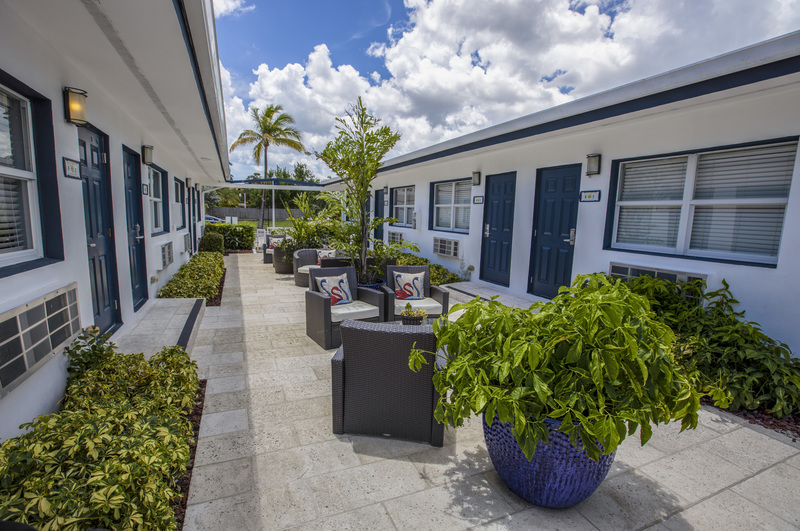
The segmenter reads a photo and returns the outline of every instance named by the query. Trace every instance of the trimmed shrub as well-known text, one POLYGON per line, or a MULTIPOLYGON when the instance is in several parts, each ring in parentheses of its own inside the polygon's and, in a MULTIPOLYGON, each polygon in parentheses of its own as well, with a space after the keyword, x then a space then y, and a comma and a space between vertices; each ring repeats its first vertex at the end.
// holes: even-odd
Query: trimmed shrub
POLYGON ((219 233, 207 231, 200 240, 199 245, 199 251, 204 252, 215 252, 224 253, 225 248, 223 235, 219 233))
POLYGON ((401 252, 397 258, 397 265, 404 266, 414 266, 429 265, 431 260, 407 252, 401 252))
POLYGON ((443 266, 436 264, 431 264, 430 267, 431 285, 439 285, 457 282, 461 280, 458 274, 451 272, 443 266))
POLYGON ((69 380, 63 409, 55 414, 42 416, 26 426, 31 430, 0 445, 0 519, 26 523, 44 531, 96 528, 117 529, 176 529, 177 523, 170 503, 180 495, 174 478, 185 472, 190 455, 191 425, 184 414, 191 408, 198 389, 196 365, 180 347, 167 347, 147 362, 142 354, 128 355, 119 353, 95 329, 88 329, 65 353, 82 369, 73 373, 69 380))
POLYGON ((206 234, 210 233, 218 233, 223 235, 225 249, 234 250, 245 250, 252 249, 255 243, 256 228, 251 225, 238 225, 223 223, 217 223, 215 224, 206 224, 206 234))
POLYGON ((210 300, 218 295, 220 281, 224 273, 224 262, 222 254, 215 252, 199 252, 186 264, 184 264, 167 284, 158 291, 158 298, 203 298, 210 300))

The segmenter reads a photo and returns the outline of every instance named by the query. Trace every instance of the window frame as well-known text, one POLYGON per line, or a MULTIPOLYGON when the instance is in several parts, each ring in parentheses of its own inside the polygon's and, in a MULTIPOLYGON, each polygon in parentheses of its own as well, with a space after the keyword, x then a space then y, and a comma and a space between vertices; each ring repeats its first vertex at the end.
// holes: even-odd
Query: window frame
POLYGON ((148 180, 150 191, 149 197, 150 201, 150 210, 151 236, 165 234, 170 232, 170 223, 169 208, 170 203, 169 194, 169 174, 161 168, 153 164, 148 166, 148 180), (156 198, 154 194, 156 190, 153 179, 153 172, 158 172, 160 176, 160 197, 156 198), (154 203, 160 203, 160 219, 161 223, 160 227, 156 226, 154 203))
MULTIPOLYGON (((690 249, 692 227, 695 217, 695 207, 702 206, 776 205, 774 204, 788 205, 788 193, 786 198, 743 198, 693 199, 697 170, 697 162, 701 155, 714 153, 731 152, 752 148, 776 146, 781 144, 798 143, 796 157, 800 158, 800 137, 792 136, 739 144, 711 147, 685 151, 622 159, 612 161, 605 235, 603 249, 608 250, 660 256, 676 257, 682 259, 735 264, 771 268, 777 268, 778 257, 722 251, 690 249), (628 202, 619 200, 622 169, 625 163, 673 158, 687 157, 687 168, 684 183, 683 196, 681 200, 632 201, 628 202), (620 207, 628 204, 638 204, 642 206, 668 206, 673 205, 681 207, 677 239, 675 248, 617 243, 617 236, 620 207)), ((781 229, 781 241, 785 230, 785 223, 781 229)), ((792 176, 793 181, 796 171, 792 176)))
POLYGON ((413 218, 416 205, 416 194, 415 185, 409 185, 392 188, 390 190, 390 207, 391 217, 399 220, 398 216, 395 215, 395 208, 403 208, 405 212, 404 221, 391 223, 391 226, 413 228, 414 225, 413 218), (414 191, 414 203, 410 204, 410 205, 404 201, 402 205, 397 206, 397 193, 401 190, 410 190, 414 191), (411 221, 409 222, 408 217, 409 211, 411 214, 411 221))
POLYGON ((181 223, 176 226, 177 230, 187 229, 186 200, 186 186, 184 181, 176 177, 174 178, 175 192, 175 196, 172 201, 176 205, 180 205, 181 213, 180 219, 175 219, 176 223, 181 223))
POLYGON ((472 183, 471 179, 462 179, 464 178, 433 182, 430 185, 430 202, 428 226, 429 230, 443 232, 465 234, 469 234, 469 226, 465 229, 455 227, 456 219, 456 209, 466 209, 468 213, 468 217, 471 221, 471 211, 472 183), (436 203, 436 190, 438 186, 444 184, 453 184, 450 203, 438 205, 436 203), (451 227, 436 226, 436 213, 438 208, 443 208, 448 207, 452 208, 451 221, 451 227), (460 183, 466 183, 469 191, 470 202, 458 205, 455 203, 456 191, 456 186, 460 183))

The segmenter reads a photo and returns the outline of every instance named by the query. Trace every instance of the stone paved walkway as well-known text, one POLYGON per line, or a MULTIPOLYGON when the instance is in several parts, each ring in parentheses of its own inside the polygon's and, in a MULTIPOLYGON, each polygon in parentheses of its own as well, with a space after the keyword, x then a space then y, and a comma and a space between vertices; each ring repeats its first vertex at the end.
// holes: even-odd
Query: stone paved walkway
POLYGON ((710 409, 701 410, 701 424, 696 431, 681 434, 671 425, 658 428, 644 449, 632 438, 620 447, 611 474, 591 498, 570 510, 545 510, 527 504, 504 487, 487 456, 479 421, 446 434, 444 447, 364 437, 331 434, 330 359, 334 351, 325 351, 305 336, 304 289, 294 286, 292 275, 275 275, 272 265, 262 264, 260 255, 239 254, 226 257, 227 273, 222 306, 206 309, 192 354, 208 384, 187 513, 186 530, 359 529, 444 530, 483 527, 491 529, 576 529, 581 530, 682 529, 800 529, 800 446, 789 439, 743 423, 739 418, 710 409))

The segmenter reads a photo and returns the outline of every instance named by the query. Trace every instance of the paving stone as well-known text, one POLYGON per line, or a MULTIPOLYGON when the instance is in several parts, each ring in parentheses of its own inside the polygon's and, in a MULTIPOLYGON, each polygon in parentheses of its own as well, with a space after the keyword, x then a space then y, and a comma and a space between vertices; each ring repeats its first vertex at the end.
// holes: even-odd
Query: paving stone
POLYGON ((341 439, 277 451, 257 456, 256 463, 258 473, 257 480, 259 486, 272 487, 334 471, 359 466, 360 461, 353 451, 351 443, 346 439, 341 439))
POLYGON ((698 412, 698 425, 711 429, 719 433, 725 433, 739 428, 748 422, 732 414, 713 407, 703 406, 698 412))
POLYGON ((712 438, 720 436, 718 432, 700 425, 694 430, 687 430, 680 432, 680 422, 673 422, 668 424, 653 427, 653 435, 646 445, 651 445, 658 450, 666 454, 670 454, 678 452, 686 448, 700 444, 712 438))
POLYGON ((248 430, 212 436, 202 437, 198 439, 195 461, 196 466, 248 458, 256 455, 256 445, 254 433, 248 430))
POLYGON ((219 365, 212 365, 208 367, 208 378, 222 378, 232 376, 243 375, 247 374, 248 366, 243 362, 238 363, 234 363, 219 365))
POLYGON ((476 527, 476 529, 484 529, 494 531, 549 531, 553 530, 576 531, 596 531, 596 527, 587 520, 575 509, 551 509, 539 507, 532 507, 528 509, 476 527))
POLYGON ((241 375, 239 376, 235 376, 220 378, 207 379, 206 395, 210 395, 227 392, 244 390, 246 386, 245 376, 241 375))
POLYGON ((247 409, 238 409, 218 413, 209 413, 203 415, 199 432, 199 437, 207 437, 227 433, 249 430, 247 409))
POLYGON ((362 463, 367 464, 387 459, 400 458, 426 451, 432 447, 426 443, 417 442, 386 438, 366 436, 348 435, 352 442, 354 450, 359 456, 362 463))
POLYGON ((360 508, 324 519, 307 523, 291 529, 298 531, 359 531, 367 529, 376 530, 393 529, 394 526, 383 504, 374 504, 369 506, 360 508))
POLYGON ((776 515, 794 526, 800 527, 800 470, 793 467, 776 465, 762 472, 731 488, 736 493, 776 515))
POLYGON ((663 522, 662 526, 670 531, 689 531, 693 530, 722 531, 766 531, 793 530, 798 529, 774 515, 767 513, 748 500, 730 491, 726 490, 674 516, 663 522))
POLYGON ((315 418, 326 415, 330 416, 332 409, 331 400, 329 396, 324 396, 282 403, 279 407, 275 407, 269 404, 257 403, 251 403, 250 410, 252 423, 254 427, 266 426, 277 423, 293 423, 299 420, 310 418, 315 418))
POLYGON ((199 466, 195 465, 192 472, 191 486, 188 503, 192 504, 210 501, 216 499, 252 491, 254 486, 253 460, 250 456, 245 458, 199 466))
POLYGON ((262 520, 265 524, 264 529, 273 530, 285 529, 303 524, 318 519, 322 516, 329 516, 318 514, 314 498, 315 494, 311 490, 307 482, 295 482, 278 486, 260 489, 261 501, 260 511, 262 520))
POLYGON ((700 451, 706 451, 719 456, 750 472, 757 472, 792 455, 799 454, 798 450, 788 445, 762 435, 746 427, 743 427, 723 435, 700 446, 700 451))
POLYGON ((229 353, 210 354, 206 354, 193 356, 193 359, 197 362, 198 366, 205 366, 241 363, 244 361, 244 356, 243 352, 227 352, 229 353))
POLYGON ((332 420, 331 415, 324 415, 324 416, 299 420, 294 422, 294 426, 298 437, 299 444, 304 445, 312 444, 329 440, 333 440, 343 436, 336 435, 332 431, 332 420))
POLYGON ((330 379, 326 380, 317 380, 294 384, 284 385, 283 387, 287 401, 299 400, 309 398, 325 396, 330 397, 332 390, 332 384, 330 379))
POLYGON ((457 443, 440 448, 432 447, 427 450, 415 453, 409 456, 410 461, 416 466, 422 476, 433 485, 438 485, 454 481, 480 473, 492 468, 492 464, 485 446, 476 444, 471 443, 457 443))

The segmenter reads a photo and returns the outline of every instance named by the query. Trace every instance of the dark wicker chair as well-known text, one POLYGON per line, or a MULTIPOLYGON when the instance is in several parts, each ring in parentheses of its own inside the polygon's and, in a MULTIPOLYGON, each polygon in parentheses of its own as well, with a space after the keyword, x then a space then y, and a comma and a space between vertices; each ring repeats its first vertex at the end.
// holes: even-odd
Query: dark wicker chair
POLYGON ((425 442, 438 447, 443 445, 444 425, 436 421, 433 413, 439 397, 432 383, 434 368, 441 361, 433 361, 433 354, 426 354, 429 363, 417 373, 408 368, 408 357, 413 346, 429 352, 436 352, 436 338, 430 325, 404 326, 392 323, 367 323, 347 320, 341 324, 342 345, 332 359, 332 416, 334 433, 380 436, 425 442))
POLYGON ((356 319, 364 321, 379 322, 385 321, 385 294, 381 291, 357 286, 355 267, 349 267, 312 269, 309 273, 309 289, 305 292, 306 312, 306 334, 324 349, 338 348, 341 344, 340 325, 344 319, 356 319), (353 299, 353 303, 342 305, 332 308, 330 298, 319 290, 316 279, 321 277, 336 276, 343 274, 347 275, 348 282, 353 299), (344 318, 335 314, 345 312, 344 318))
POLYGON ((266 243, 262 246, 263 258, 263 263, 268 264, 273 264, 273 249, 270 248, 271 240, 277 239, 281 239, 286 236, 282 234, 278 234, 270 235, 268 234, 266 237, 266 243))
POLYGON ((316 268, 319 260, 317 249, 301 249, 294 252, 293 257, 293 266, 295 285, 302 287, 309 287, 309 272, 311 268, 316 268))
POLYGON ((394 320, 400 313, 407 302, 411 303, 412 307, 424 307, 428 312, 428 317, 435 318, 447 313, 449 309, 449 292, 441 288, 430 284, 430 271, 429 266, 398 266, 388 265, 387 270, 386 284, 383 289, 386 294, 386 308, 387 320, 394 320), (396 300, 395 288, 395 273, 409 273, 416 274, 426 272, 424 284, 424 300, 412 300, 400 302, 396 300), (441 313, 438 312, 438 306, 441 306, 441 313))

